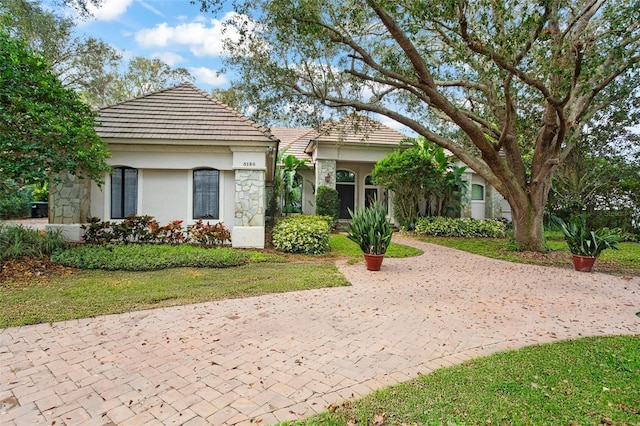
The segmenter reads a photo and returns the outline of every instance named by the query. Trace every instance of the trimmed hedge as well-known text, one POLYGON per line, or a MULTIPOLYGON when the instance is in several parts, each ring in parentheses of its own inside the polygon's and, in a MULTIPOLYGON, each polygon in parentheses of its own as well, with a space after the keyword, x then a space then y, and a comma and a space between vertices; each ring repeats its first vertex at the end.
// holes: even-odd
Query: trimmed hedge
POLYGON ((85 245, 58 252, 51 256, 52 262, 75 268, 86 269, 120 270, 133 271, 148 271, 176 267, 198 267, 223 268, 243 265, 250 262, 252 254, 248 251, 242 251, 229 248, 205 248, 186 245, 175 246, 165 245, 131 244, 107 244, 103 245, 85 245))
POLYGON ((422 217, 417 220, 415 228, 416 234, 428 236, 467 237, 502 238, 507 236, 507 232, 505 223, 497 220, 483 220, 466 218, 458 219, 443 217, 422 217))
POLYGON ((284 217, 278 220, 274 227, 272 237, 274 246, 277 250, 289 253, 316 254, 321 254, 329 251, 329 237, 333 222, 333 218, 329 216, 295 215, 284 217))
POLYGON ((320 216, 328 216, 333 217, 334 221, 331 225, 336 222, 339 218, 340 203, 338 193, 336 189, 324 185, 318 187, 316 191, 316 214, 320 216))

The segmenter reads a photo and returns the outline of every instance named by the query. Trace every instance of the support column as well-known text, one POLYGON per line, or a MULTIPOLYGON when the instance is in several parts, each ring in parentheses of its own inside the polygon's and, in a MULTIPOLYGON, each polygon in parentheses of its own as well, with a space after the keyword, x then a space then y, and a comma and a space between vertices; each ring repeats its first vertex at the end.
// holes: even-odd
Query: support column
POLYGON ((503 196, 492 186, 487 183, 485 185, 486 200, 485 211, 485 217, 488 219, 502 219, 502 204, 503 196))
POLYGON ((258 170, 243 169, 239 170, 235 170, 235 213, 232 240, 233 247, 259 248, 264 248, 265 242, 265 202, 266 198, 265 177, 265 170, 258 170))
POLYGON ((49 188, 49 216, 47 228, 52 229, 61 229, 63 234, 68 240, 75 241, 79 241, 83 235, 81 224, 86 223, 89 217, 91 186, 91 181, 87 179, 82 179, 68 172, 63 172, 58 175, 56 180, 52 179, 49 188))
POLYGON ((327 186, 336 189, 336 160, 323 160, 317 159, 315 166, 316 171, 315 184, 316 188, 319 188, 321 186, 327 186))
POLYGON ((471 218, 472 216, 471 206, 472 188, 472 180, 473 173, 463 173, 462 179, 467 183, 466 188, 465 199, 462 200, 461 213, 461 218, 471 218))

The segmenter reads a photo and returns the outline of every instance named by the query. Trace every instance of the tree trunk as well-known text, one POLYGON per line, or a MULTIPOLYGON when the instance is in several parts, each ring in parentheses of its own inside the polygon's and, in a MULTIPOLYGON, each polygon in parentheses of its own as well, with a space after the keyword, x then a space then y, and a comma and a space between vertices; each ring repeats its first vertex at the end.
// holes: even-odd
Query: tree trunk
POLYGON ((548 251, 544 237, 544 228, 543 224, 544 216, 544 204, 538 206, 527 198, 526 203, 516 202, 510 202, 511 208, 514 238, 515 242, 519 249, 527 251, 544 252, 548 251))

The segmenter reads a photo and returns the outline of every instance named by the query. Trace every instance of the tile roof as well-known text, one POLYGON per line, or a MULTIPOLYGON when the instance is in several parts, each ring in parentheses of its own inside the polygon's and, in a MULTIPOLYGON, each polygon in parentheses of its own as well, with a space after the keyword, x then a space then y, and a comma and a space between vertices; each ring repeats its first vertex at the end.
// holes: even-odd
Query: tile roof
POLYGON ((287 154, 291 154, 301 160, 310 159, 310 155, 304 152, 311 138, 315 134, 314 129, 308 128, 303 128, 299 129, 293 128, 270 128, 271 131, 274 136, 280 140, 279 150, 281 151, 287 148, 287 154))
POLYGON ((287 153, 295 155, 298 159, 309 159, 310 155, 307 149, 312 142, 343 144, 371 144, 397 146, 401 140, 407 138, 407 136, 377 121, 359 114, 349 114, 339 121, 329 120, 325 121, 316 129, 272 128, 271 132, 281 141, 280 150, 288 147, 287 153))
POLYGON ((365 116, 355 113, 343 117, 340 121, 328 120, 322 123, 311 141, 319 142, 352 143, 375 144, 398 145, 402 139, 408 138, 407 136, 377 121, 365 116))
POLYGON ((101 108, 97 110, 98 116, 96 120, 100 124, 95 130, 103 138, 147 139, 221 141, 240 142, 276 142, 277 140, 267 129, 250 120, 224 104, 216 100, 188 82, 177 86, 101 108))

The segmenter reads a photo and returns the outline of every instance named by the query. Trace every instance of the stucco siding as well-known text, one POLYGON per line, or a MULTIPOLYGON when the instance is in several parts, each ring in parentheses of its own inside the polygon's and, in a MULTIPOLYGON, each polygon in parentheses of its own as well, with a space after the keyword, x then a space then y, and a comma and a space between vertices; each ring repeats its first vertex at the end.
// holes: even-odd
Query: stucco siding
POLYGON ((138 215, 151 215, 162 225, 174 220, 185 220, 185 225, 191 217, 189 205, 188 183, 190 171, 186 170, 173 170, 145 169, 142 181, 139 181, 139 187, 141 202, 138 207, 138 215))
POLYGON ((106 182, 100 187, 94 182, 92 182, 91 187, 90 210, 90 217, 98 217, 104 220, 109 219, 105 215, 106 202, 105 197, 105 188, 106 182))
MULTIPOLYGON (((232 170, 228 172, 222 172, 220 176, 221 181, 220 182, 220 221, 224 223, 224 226, 232 231, 234 226, 235 206, 235 174, 232 170)), ((233 234, 232 239, 233 241, 233 234)))
POLYGON ((149 147, 149 150, 139 147, 137 151, 126 150, 121 147, 113 146, 109 146, 113 156, 109 160, 109 164, 116 166, 125 166, 140 169, 154 169, 177 170, 204 168, 214 168, 220 170, 233 170, 233 153, 228 149, 218 149, 214 148, 204 149, 196 149, 185 152, 177 152, 175 148, 171 149, 156 151, 159 147, 149 147))
POLYGON ((303 179, 303 190, 301 203, 302 205, 302 209, 304 214, 315 214, 316 209, 316 205, 314 187, 315 174, 314 170, 302 170, 298 172, 303 179))

